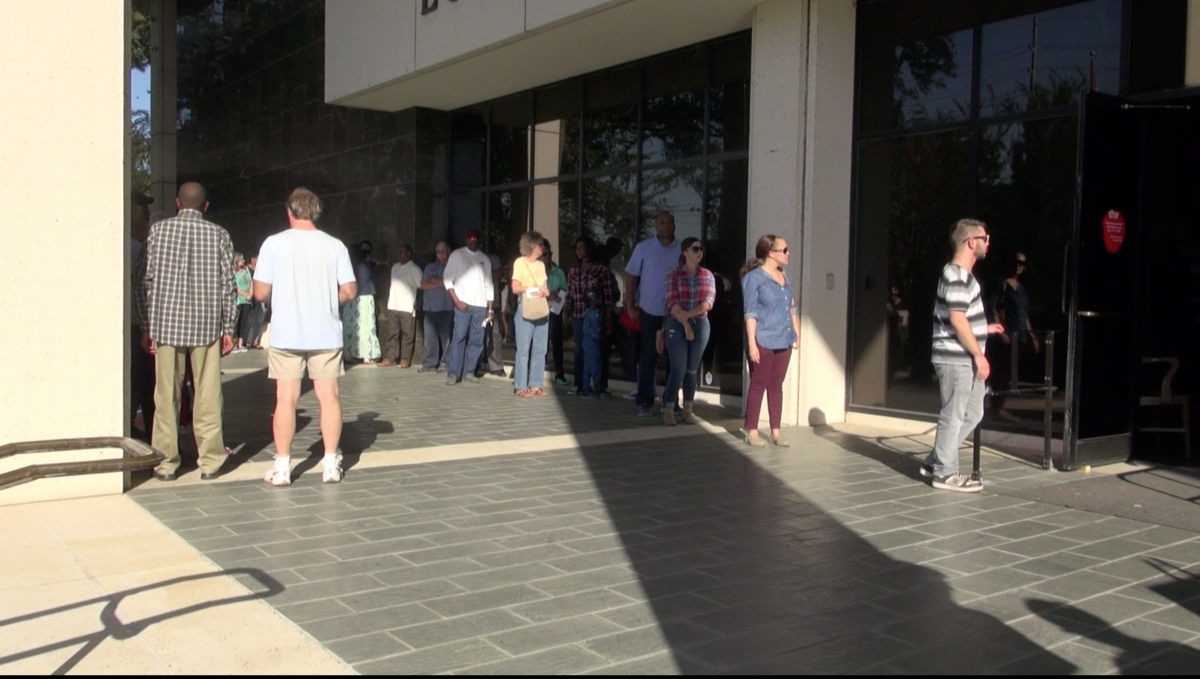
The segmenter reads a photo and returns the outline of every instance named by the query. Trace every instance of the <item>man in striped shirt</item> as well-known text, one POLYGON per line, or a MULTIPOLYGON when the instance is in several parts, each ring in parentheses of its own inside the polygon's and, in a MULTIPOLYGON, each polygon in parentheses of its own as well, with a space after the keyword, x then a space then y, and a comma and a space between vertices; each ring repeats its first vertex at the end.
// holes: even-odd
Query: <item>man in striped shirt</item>
POLYGON ((955 256, 944 268, 938 284, 933 327, 932 362, 939 381, 941 403, 934 448, 922 466, 921 475, 931 477, 934 488, 963 492, 979 492, 983 483, 959 472, 959 448, 965 436, 977 426, 983 415, 983 401, 990 367, 984 353, 988 333, 1004 333, 1002 324, 988 324, 982 300, 982 290, 972 271, 977 261, 985 259, 990 242, 985 223, 976 220, 960 219, 951 229, 949 236, 955 256))

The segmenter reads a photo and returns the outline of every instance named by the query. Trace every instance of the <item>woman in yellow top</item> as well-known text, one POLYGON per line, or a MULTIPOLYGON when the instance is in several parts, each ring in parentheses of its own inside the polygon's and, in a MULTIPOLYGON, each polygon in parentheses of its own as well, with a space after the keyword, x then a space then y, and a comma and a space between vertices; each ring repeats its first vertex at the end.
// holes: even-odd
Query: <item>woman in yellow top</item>
POLYGON ((514 315, 516 334, 516 350, 514 374, 514 393, 523 398, 548 395, 543 387, 549 323, 547 274, 541 258, 545 241, 539 232, 531 231, 523 234, 519 242, 520 257, 516 259, 512 267, 511 290, 519 299, 518 306, 514 315))

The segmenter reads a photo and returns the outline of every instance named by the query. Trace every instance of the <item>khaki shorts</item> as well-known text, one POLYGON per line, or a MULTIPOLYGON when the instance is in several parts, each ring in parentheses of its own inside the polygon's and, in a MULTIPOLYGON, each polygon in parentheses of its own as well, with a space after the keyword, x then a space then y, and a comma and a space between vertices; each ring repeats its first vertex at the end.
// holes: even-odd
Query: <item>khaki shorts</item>
POLYGON ((313 380, 328 379, 336 379, 345 374, 341 349, 314 351, 300 351, 296 352, 268 347, 268 376, 272 379, 300 379, 304 376, 305 368, 307 368, 308 377, 313 380))

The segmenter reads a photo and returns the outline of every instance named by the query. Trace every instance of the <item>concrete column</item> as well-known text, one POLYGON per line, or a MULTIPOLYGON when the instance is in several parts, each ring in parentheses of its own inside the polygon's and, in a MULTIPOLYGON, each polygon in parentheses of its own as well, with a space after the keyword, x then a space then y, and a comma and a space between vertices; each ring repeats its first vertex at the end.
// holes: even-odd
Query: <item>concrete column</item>
POLYGON ((855 14, 854 3, 844 0, 770 0, 754 8, 753 38, 748 249, 751 254, 758 239, 767 232, 786 237, 792 250, 790 272, 801 312, 801 350, 793 358, 784 392, 784 424, 820 424, 844 420, 845 401, 849 266, 855 14))
POLYGON ((1186 66, 1185 77, 1185 83, 1189 86, 1200 86, 1200 0, 1189 0, 1188 5, 1186 66))
POLYGON ((85 0, 41 0, 37 2, 0 2, 0 86, 6 98, 0 131, 0 201, 5 211, 5 246, 0 253, 0 315, 9 327, 0 364, 0 443, 67 437, 122 435, 126 430, 126 357, 129 328, 127 315, 130 201, 130 165, 128 92, 131 12, 129 2, 89 2, 85 0), (63 201, 64 178, 75 184, 73 200, 63 201), (46 257, 51 257, 56 275, 47 275, 46 257))
MULTIPOLYGON (((808 17, 809 0, 769 0, 755 7, 752 22, 752 50, 747 251, 751 257, 758 239, 769 233, 784 237, 791 248, 790 274, 797 300, 802 299, 801 286, 804 276, 802 208, 803 203, 806 121, 808 17)), ((783 424, 790 425, 800 423, 798 358, 794 354, 784 387, 783 424)), ((764 422, 768 411, 764 404, 762 415, 764 422)))
POLYGON ((800 391, 798 401, 798 422, 816 425, 843 421, 845 416, 851 217, 851 172, 853 153, 853 128, 856 4, 847 0, 810 0, 807 53, 806 149, 803 180, 803 255, 800 267, 801 348, 799 358, 800 391))
POLYGON ((151 0, 151 13, 154 20, 151 27, 151 181, 150 196, 155 199, 151 206, 151 211, 163 211, 170 215, 174 214, 174 200, 177 189, 177 65, 178 44, 176 27, 177 17, 177 0, 151 0))

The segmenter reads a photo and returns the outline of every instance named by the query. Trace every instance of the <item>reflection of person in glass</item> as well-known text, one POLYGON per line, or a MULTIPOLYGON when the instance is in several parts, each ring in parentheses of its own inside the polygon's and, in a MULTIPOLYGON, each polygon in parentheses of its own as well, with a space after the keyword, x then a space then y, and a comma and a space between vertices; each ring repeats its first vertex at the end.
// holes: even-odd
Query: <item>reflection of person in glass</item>
MULTIPOLYGON (((993 306, 996 321, 1004 326, 1009 332, 996 336, 1002 351, 996 356, 995 379, 996 390, 1003 392, 1018 385, 1012 383, 1012 342, 1016 341, 1018 345, 1018 364, 1023 363, 1023 358, 1031 349, 1034 354, 1040 353, 1040 343, 1034 334, 1029 314, 1030 301, 1027 288, 1020 279, 1027 269, 1028 261, 1025 252, 1017 252, 1007 271, 1007 277, 1000 281, 993 306)), ((1008 420, 1018 419, 1005 408, 1005 396, 994 396, 992 403, 996 417, 1008 420)))
POLYGON ((941 400, 934 447, 920 470, 922 476, 931 477, 933 488, 962 492, 977 492, 983 489, 981 481, 959 473, 959 447, 965 436, 975 428, 983 417, 983 403, 990 366, 983 350, 989 334, 1005 332, 1003 326, 997 323, 989 324, 984 307, 981 286, 972 273, 976 262, 986 257, 990 241, 984 222, 961 218, 950 230, 950 241, 954 250, 953 259, 944 268, 938 283, 933 322, 932 363, 938 378, 941 400))

